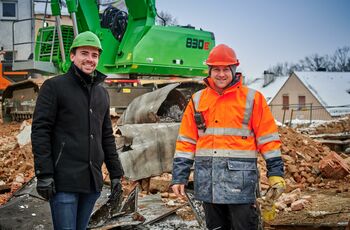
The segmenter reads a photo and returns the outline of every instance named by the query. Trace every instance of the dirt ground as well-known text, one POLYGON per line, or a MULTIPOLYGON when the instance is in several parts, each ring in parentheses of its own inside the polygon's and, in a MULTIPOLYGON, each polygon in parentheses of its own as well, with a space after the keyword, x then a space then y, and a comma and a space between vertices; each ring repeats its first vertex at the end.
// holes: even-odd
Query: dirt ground
MULTIPOLYGON (((318 226, 317 230, 329 226, 324 229, 345 229, 345 226, 350 219, 350 175, 340 179, 335 179, 325 178, 319 170, 319 164, 320 160, 332 152, 328 147, 320 144, 288 127, 280 127, 279 131, 282 144, 282 154, 285 164, 285 177, 287 184, 286 196, 298 191, 298 196, 295 200, 303 199, 307 200, 299 211, 293 211, 291 207, 291 203, 287 203, 279 207, 279 211, 277 217, 274 222, 269 223, 264 229, 298 229, 313 229, 318 226)), ((5 203, 15 191, 34 176, 33 159, 31 148, 31 144, 19 145, 16 137, 20 132, 21 123, 16 123, 4 124, 0 122, 0 206, 5 203)), ((262 158, 259 158, 259 167, 261 174, 261 187, 264 193, 268 187, 268 181, 266 174, 265 164, 262 158)), ((193 213, 186 208, 177 212, 177 218, 188 223, 192 223, 195 219, 193 213)), ((157 191, 157 185, 154 183, 152 193, 160 192, 167 194, 163 201, 170 204, 177 200, 170 191, 160 191, 161 185, 157 191)), ((344 127, 343 122, 338 131, 350 130, 350 127, 344 127)), ((171 174, 163 177, 167 181, 171 180, 171 174)), ((333 133, 335 131, 335 125, 331 125, 333 133)), ((342 154, 343 159, 349 156, 342 154)), ((141 193, 145 194, 146 190, 141 193)), ((28 124, 31 123, 29 119, 28 124)))
MULTIPOLYGON (((308 204, 306 205, 304 209, 297 211, 285 211, 279 212, 276 218, 271 224, 271 228, 265 228, 268 229, 286 229, 287 226, 299 227, 301 229, 312 229, 311 227, 319 226, 325 228, 327 227, 335 229, 345 229, 345 228, 350 220, 350 191, 341 192, 337 189, 332 189, 319 188, 315 189, 307 189, 301 193, 304 196, 311 196, 312 198, 308 204)), ((341 184, 349 188, 350 184, 349 182, 341 184)))

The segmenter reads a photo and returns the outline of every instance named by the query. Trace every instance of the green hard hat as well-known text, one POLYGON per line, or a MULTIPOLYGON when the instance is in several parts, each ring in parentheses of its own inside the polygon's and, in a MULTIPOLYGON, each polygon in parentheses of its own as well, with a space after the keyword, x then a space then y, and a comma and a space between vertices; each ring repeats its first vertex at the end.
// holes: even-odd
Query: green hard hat
POLYGON ((75 48, 83 46, 89 46, 98 48, 102 53, 102 49, 103 51, 99 38, 93 32, 89 31, 85 31, 77 35, 73 41, 71 46, 70 49, 70 53, 74 47, 75 48))

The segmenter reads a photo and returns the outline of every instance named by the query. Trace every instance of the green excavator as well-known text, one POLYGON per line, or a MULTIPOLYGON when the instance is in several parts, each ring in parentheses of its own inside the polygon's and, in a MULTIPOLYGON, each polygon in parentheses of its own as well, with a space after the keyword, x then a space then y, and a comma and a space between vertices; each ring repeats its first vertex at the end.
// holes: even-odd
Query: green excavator
POLYGON ((174 82, 183 82, 180 87, 183 93, 189 95, 200 86, 198 79, 208 75, 205 61, 210 51, 215 45, 214 33, 188 26, 170 26, 156 25, 157 12, 154 0, 126 0, 120 4, 125 6, 125 10, 108 5, 103 12, 100 8, 104 5, 100 0, 66 0, 66 5, 73 25, 61 25, 61 11, 62 5, 60 0, 50 0, 51 15, 55 17, 55 26, 47 26, 39 29, 35 41, 34 53, 28 61, 13 62, 13 69, 38 73, 45 77, 38 80, 34 78, 11 85, 3 92, 2 110, 4 120, 20 120, 30 118, 34 108, 37 93, 44 79, 67 71, 70 65, 69 49, 75 36, 79 33, 86 31, 92 31, 100 38, 103 49, 97 69, 109 76, 104 83, 109 92, 111 100, 111 106, 117 113, 123 111, 134 98, 143 94, 174 82))

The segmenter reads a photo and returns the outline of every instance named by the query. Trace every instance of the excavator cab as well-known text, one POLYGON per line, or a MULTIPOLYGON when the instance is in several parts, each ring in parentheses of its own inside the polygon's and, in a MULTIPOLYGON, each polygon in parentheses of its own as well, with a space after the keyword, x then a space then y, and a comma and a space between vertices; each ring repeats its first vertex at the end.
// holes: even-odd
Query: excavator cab
POLYGON ((101 14, 96 0, 81 0, 75 5, 75 1, 71 1, 67 6, 72 19, 73 26, 62 25, 58 27, 61 23, 59 18, 60 12, 58 0, 51 0, 51 12, 56 16, 56 26, 41 28, 37 36, 35 50, 35 61, 50 62, 58 69, 53 74, 66 72, 70 65, 69 54, 70 45, 77 34, 88 30, 93 32, 99 37, 104 50, 101 55, 98 70, 106 74, 116 75, 125 73, 128 77, 143 76, 179 76, 184 77, 207 76, 207 68, 204 62, 210 50, 215 44, 213 33, 186 26, 161 26, 155 24, 156 15, 155 0, 124 0, 128 12, 109 5, 101 14))

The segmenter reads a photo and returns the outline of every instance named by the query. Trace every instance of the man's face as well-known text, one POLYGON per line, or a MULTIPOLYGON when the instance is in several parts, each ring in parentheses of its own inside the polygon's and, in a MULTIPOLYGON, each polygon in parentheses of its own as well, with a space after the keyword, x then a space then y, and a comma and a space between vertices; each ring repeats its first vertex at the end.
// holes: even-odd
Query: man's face
POLYGON ((224 89, 227 85, 231 83, 233 78, 230 66, 212 66, 211 69, 210 76, 212 79, 216 87, 220 90, 224 89))
POLYGON ((70 58, 73 63, 82 71, 87 74, 89 74, 93 73, 97 66, 99 59, 100 54, 98 48, 87 46, 83 46, 81 47, 77 47, 75 54, 74 55, 71 51, 70 56, 70 58))

